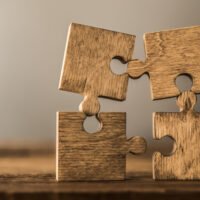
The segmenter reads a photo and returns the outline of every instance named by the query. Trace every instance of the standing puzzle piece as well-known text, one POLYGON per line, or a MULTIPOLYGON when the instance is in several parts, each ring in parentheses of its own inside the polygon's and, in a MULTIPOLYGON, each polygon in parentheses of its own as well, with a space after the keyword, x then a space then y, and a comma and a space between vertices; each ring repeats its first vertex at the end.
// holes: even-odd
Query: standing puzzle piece
POLYGON ((91 134, 84 131, 83 124, 85 118, 86 118, 84 114, 80 112, 59 112, 57 119, 58 122, 57 127, 57 162, 56 179, 59 181, 76 181, 80 180, 84 181, 89 180, 120 180, 125 178, 126 162, 126 154, 129 152, 136 154, 143 153, 146 147, 146 143, 144 139, 140 137, 133 137, 127 140, 126 137, 126 113, 99 113, 99 119, 102 124, 102 128, 101 131, 91 134))
POLYGON ((131 59, 134 47, 135 36, 88 26, 72 23, 69 30, 63 64, 60 82, 59 89, 82 94, 84 99, 79 109, 88 115, 93 115, 99 112, 100 107, 97 96, 101 96, 119 100, 125 100, 128 81, 128 74, 119 75, 113 74, 110 68, 110 63, 113 57, 119 57, 123 62, 127 62, 131 59))
POLYGON ((171 156, 164 156, 157 152, 153 156, 153 179, 177 179, 184 180, 188 179, 191 180, 196 179, 200 179, 200 113, 196 113, 193 109, 196 102, 196 97, 194 93, 190 91, 188 91, 181 94, 178 98, 177 103, 181 109, 181 113, 154 113, 154 131, 153 135, 155 139, 160 139, 165 136, 171 137, 175 142, 175 150, 171 156))
POLYGON ((150 77, 152 93, 152 99, 160 99, 169 97, 178 96, 180 92, 175 84, 175 80, 178 75, 183 74, 187 74, 191 76, 193 80, 193 85, 191 90, 196 93, 200 93, 200 30, 200 26, 193 27, 152 33, 147 33, 144 38, 145 42, 146 57, 147 57, 146 61, 144 62, 137 60, 130 61, 128 65, 128 72, 131 77, 137 78, 143 74, 148 73, 150 77))

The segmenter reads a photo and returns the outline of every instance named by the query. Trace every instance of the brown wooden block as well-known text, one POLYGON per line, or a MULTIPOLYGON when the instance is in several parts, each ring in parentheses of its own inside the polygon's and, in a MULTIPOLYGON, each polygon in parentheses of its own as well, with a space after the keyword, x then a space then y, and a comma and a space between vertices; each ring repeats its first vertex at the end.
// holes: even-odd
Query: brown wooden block
POLYGON ((58 89, 82 94, 84 96, 84 100, 80 106, 80 111, 82 111, 88 115, 93 115, 99 112, 100 106, 97 97, 101 96, 118 100, 123 100, 126 98, 126 94, 128 81, 128 74, 117 75, 112 72, 110 68, 111 59, 116 57, 121 59, 124 62, 128 62, 132 57, 134 46, 135 36, 117 32, 102 29, 78 24, 74 23, 70 25, 67 40, 59 86, 58 89))
POLYGON ((146 143, 144 139, 140 137, 133 137, 127 140, 126 135, 126 113, 99 113, 99 119, 103 128, 99 132, 93 133, 86 133, 83 127, 84 118, 86 118, 84 114, 80 112, 59 112, 57 115, 57 156, 56 177, 57 181, 83 181, 106 180, 121 180, 125 178, 126 164, 126 154, 129 152, 136 154, 143 153, 146 147, 146 143))
POLYGON ((131 77, 136 78, 140 77, 143 73, 148 73, 150 77, 152 94, 152 99, 161 99, 180 95, 180 92, 176 86, 175 81, 176 77, 181 74, 185 74, 189 75, 193 80, 193 85, 191 89, 194 93, 200 93, 200 30, 200 26, 186 28, 152 33, 146 33, 144 37, 146 56, 146 61, 144 62, 137 60, 130 61, 128 65, 128 72, 131 77))
POLYGON ((174 139, 174 149, 171 155, 167 156, 164 156, 157 152, 153 155, 153 178, 158 180, 161 179, 189 180, 200 179, 200 113, 195 112, 193 109, 196 102, 196 97, 194 93, 190 91, 181 94, 179 97, 177 102, 180 108, 181 112, 179 113, 154 113, 153 121, 154 129, 153 138, 160 139, 165 136, 168 136, 174 139))

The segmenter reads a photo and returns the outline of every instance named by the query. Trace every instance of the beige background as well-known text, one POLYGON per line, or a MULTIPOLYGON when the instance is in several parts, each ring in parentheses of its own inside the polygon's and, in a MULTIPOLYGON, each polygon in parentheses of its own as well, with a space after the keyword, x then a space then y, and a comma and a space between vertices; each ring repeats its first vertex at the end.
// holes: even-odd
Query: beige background
MULTIPOLYGON (((56 111, 78 111, 78 106, 83 97, 77 94, 58 91, 58 84, 65 45, 68 26, 71 22, 75 22, 104 28, 136 35, 137 37, 134 58, 144 59, 144 52, 142 36, 144 32, 149 32, 181 27, 196 25, 200 25, 200 0, 194 0, 108 0, 43 0, 0 0, 0 97, 1 104, 0 105, 0 143, 8 142, 12 144, 17 143, 27 144, 28 142, 37 143, 45 142, 47 144, 55 142, 55 121, 56 111)), ((127 112, 128 121, 127 124, 127 130, 128 136, 135 135, 140 135, 146 137, 149 143, 154 144, 154 149, 158 149, 165 143, 152 141, 152 133, 151 116, 153 111, 176 111, 175 99, 171 99, 152 102, 150 96, 150 85, 147 76, 145 75, 136 81, 130 79, 128 89, 127 100, 123 102, 114 101, 106 99, 101 99, 101 111, 122 111, 127 112)), ((124 66, 116 64, 118 71, 123 71, 124 66)), ((182 80, 182 84, 186 84, 187 80, 182 80)))

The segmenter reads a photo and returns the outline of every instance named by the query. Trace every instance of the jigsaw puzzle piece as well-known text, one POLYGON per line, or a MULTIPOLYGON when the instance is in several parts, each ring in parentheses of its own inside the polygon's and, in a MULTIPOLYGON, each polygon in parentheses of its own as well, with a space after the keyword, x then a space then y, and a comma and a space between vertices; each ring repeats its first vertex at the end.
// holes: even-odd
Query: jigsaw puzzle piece
POLYGON ((183 74, 189 75, 193 81, 193 85, 191 89, 194 93, 200 93, 200 29, 200 25, 195 27, 191 27, 180 29, 171 30, 152 33, 146 33, 144 37, 146 57, 146 61, 133 60, 128 63, 128 72, 129 76, 133 78, 137 78, 146 73, 149 75, 151 84, 151 91, 152 99, 160 99, 177 96, 181 93, 176 86, 175 81, 177 76, 183 74))
POLYGON ((58 89, 83 94, 84 99, 80 106, 80 111, 82 111, 88 115, 93 115, 99 112, 100 107, 98 99, 99 96, 119 100, 124 100, 126 96, 128 80, 128 74, 117 75, 112 72, 110 68, 110 63, 113 58, 119 58, 123 62, 128 62, 131 58, 133 53, 135 38, 135 36, 103 29, 82 25, 74 23, 70 25, 64 57, 60 81, 58 89))
POLYGON ((59 112, 57 119, 57 154, 56 179, 59 181, 76 181, 109 180, 121 180, 125 178, 126 164, 126 154, 129 152, 136 154, 144 152, 146 145, 144 138, 137 137, 127 140, 126 135, 126 113, 99 113, 99 120, 102 126, 101 130, 95 133, 88 133, 84 130, 83 123, 86 117, 82 112, 59 112))
POLYGON ((194 93, 190 91, 188 91, 181 94, 178 98, 177 103, 180 107, 181 113, 155 113, 153 118, 154 122, 154 131, 153 135, 154 139, 160 139, 166 136, 171 137, 174 141, 174 151, 168 156, 164 156, 157 152, 153 155, 153 178, 159 180, 163 179, 186 180, 191 180, 200 179, 200 113, 196 113, 193 109, 196 102, 196 97, 194 93))

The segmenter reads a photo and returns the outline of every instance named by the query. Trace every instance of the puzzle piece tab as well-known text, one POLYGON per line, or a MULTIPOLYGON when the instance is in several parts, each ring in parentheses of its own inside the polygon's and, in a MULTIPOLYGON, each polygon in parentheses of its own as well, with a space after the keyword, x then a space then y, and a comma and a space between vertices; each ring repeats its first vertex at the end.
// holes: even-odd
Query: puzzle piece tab
POLYGON ((121 180, 125 178, 126 162, 126 155, 129 151, 134 154, 144 153, 146 146, 146 141, 141 137, 133 137, 127 140, 126 135, 126 113, 100 113, 99 117, 102 127, 102 129, 96 133, 88 133, 84 131, 83 124, 84 120, 86 117, 82 112, 59 112, 57 118, 57 156, 56 177, 58 181, 75 181, 108 180, 121 180))
POLYGON ((189 91, 183 93, 178 97, 177 104, 179 105, 181 112, 179 113, 154 113, 154 130, 153 137, 156 139, 160 139, 165 136, 168 136, 174 139, 174 152, 172 152, 172 155, 166 156, 161 155, 161 153, 157 152, 153 155, 153 178, 158 180, 165 179, 191 180, 200 179, 200 113, 195 112, 193 109, 196 102, 196 97, 194 93, 189 91))
POLYGON ((135 36, 117 32, 102 29, 78 24, 72 23, 69 29, 66 47, 59 86, 60 91, 61 90, 69 91, 82 94, 84 99, 80 106, 80 111, 82 111, 88 115, 93 115, 99 112, 100 107, 98 99, 99 96, 120 100, 124 100, 126 98, 126 94, 128 81, 128 74, 117 75, 112 72, 110 68, 111 59, 116 57, 121 59, 124 62, 128 62, 131 58, 133 53, 135 38, 135 36))
POLYGON ((193 85, 191 89, 194 93, 200 93, 200 30, 200 26, 195 26, 197 27, 192 27, 159 32, 151 33, 146 33, 144 37, 146 56, 146 61, 144 62, 137 60, 130 61, 128 65, 128 72, 130 77, 136 78, 140 77, 142 74, 147 73, 149 74, 151 83, 152 99, 161 99, 180 95, 180 92, 176 86, 175 80, 178 75, 185 74, 189 75, 193 80, 193 85))

